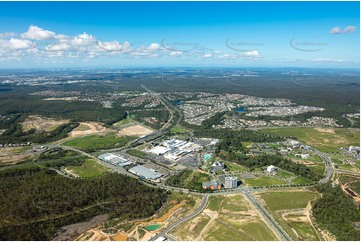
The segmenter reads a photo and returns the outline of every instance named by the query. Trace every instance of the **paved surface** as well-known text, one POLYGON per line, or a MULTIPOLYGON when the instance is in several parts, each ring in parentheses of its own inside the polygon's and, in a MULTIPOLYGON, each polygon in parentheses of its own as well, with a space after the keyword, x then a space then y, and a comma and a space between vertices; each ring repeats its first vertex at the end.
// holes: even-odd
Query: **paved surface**
POLYGON ((167 233, 171 231, 176 227, 185 222, 193 218, 203 211, 206 206, 208 203, 208 195, 204 195, 201 202, 201 205, 195 210, 190 214, 172 224, 165 229, 160 233, 152 238, 151 241, 153 241, 159 238, 160 237, 167 237, 165 238, 171 237, 172 240, 173 239, 172 236, 168 236, 167 233))
POLYGON ((314 150, 317 155, 322 158, 325 162, 325 167, 326 165, 325 172, 325 177, 320 180, 319 181, 320 184, 323 184, 328 182, 332 177, 334 170, 332 162, 330 158, 325 154, 317 150, 314 150))

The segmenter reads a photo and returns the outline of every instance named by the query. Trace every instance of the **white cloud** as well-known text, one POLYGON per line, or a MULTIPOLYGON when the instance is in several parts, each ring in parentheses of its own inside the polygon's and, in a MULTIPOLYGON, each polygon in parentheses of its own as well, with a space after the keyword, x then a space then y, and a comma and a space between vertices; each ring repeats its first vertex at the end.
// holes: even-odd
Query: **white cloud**
POLYGON ((210 53, 206 53, 202 55, 202 58, 211 58, 213 55, 210 53))
POLYGON ((34 48, 36 45, 32 42, 28 40, 16 39, 17 38, 12 38, 9 40, 0 40, 0 49, 15 50, 27 49, 34 48))
POLYGON ((147 49, 151 51, 154 51, 160 49, 160 45, 157 43, 152 43, 147 49))
POLYGON ((220 56, 218 56, 218 58, 223 59, 235 59, 239 57, 235 54, 224 54, 220 56))
POLYGON ((355 26, 346 26, 343 30, 339 27, 337 26, 333 28, 330 31, 331 34, 335 34, 350 33, 355 32, 356 28, 355 26))
POLYGON ((72 39, 71 42, 74 45, 90 45, 96 43, 96 38, 91 35, 90 35, 85 32, 84 33, 77 36, 72 39))
POLYGON ((0 39, 5 39, 3 38, 11 37, 15 36, 15 33, 11 32, 6 32, 4 33, 0 33, 0 39))
POLYGON ((175 57, 181 56, 183 53, 182 51, 171 51, 170 54, 170 56, 175 57))
POLYGON ((21 35, 22 38, 26 38, 30 39, 39 40, 53 39, 57 36, 56 35, 54 32, 42 29, 42 28, 32 25, 31 25, 28 30, 28 31, 22 34, 21 35))
POLYGON ((355 26, 348 26, 344 28, 343 32, 346 33, 350 33, 355 32, 356 28, 355 26))
POLYGON ((130 46, 129 42, 126 41, 122 44, 121 44, 117 41, 104 42, 98 41, 97 43, 100 48, 107 51, 128 51, 130 50, 130 46))
POLYGON ((245 57, 259 58, 260 56, 260 54, 259 50, 251 50, 244 52, 242 55, 245 57))
POLYGON ((68 43, 64 42, 65 43, 61 43, 53 44, 48 46, 47 45, 45 49, 48 51, 62 51, 70 49, 70 45, 68 43))
POLYGON ((330 30, 329 32, 332 34, 340 34, 342 32, 340 28, 337 26, 331 29, 330 30))
POLYGON ((322 58, 318 58, 311 60, 314 62, 332 62, 339 63, 343 62, 343 59, 338 59, 322 58))

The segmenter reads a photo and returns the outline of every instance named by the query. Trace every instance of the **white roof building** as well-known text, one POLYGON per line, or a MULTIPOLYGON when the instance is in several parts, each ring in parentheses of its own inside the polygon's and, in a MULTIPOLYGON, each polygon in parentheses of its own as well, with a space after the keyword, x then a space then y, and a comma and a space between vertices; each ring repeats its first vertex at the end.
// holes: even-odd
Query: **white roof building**
POLYGON ((275 169, 276 167, 272 165, 271 165, 267 167, 267 172, 272 173, 274 170, 275 172, 275 169))

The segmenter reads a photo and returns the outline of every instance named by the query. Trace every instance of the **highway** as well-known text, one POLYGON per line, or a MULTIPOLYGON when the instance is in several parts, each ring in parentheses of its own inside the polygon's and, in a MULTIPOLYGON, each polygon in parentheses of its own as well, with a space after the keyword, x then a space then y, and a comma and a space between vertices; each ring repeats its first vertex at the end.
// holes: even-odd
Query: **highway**
POLYGON ((242 192, 246 197, 248 200, 255 208, 268 224, 281 240, 286 241, 291 241, 292 239, 275 220, 268 212, 253 196, 249 191, 243 190, 242 192))
POLYGON ((330 158, 325 154, 317 150, 314 150, 315 153, 325 161, 325 167, 326 165, 325 172, 325 177, 321 179, 320 179, 318 183, 323 184, 328 182, 332 177, 334 170, 332 162, 330 158))
POLYGON ((209 196, 208 195, 204 195, 201 202, 200 206, 190 214, 179 220, 175 222, 169 226, 160 233, 152 238, 151 241, 153 241, 159 238, 160 237, 167 237, 167 233, 171 231, 176 227, 189 220, 193 218, 203 211, 207 205, 209 196))

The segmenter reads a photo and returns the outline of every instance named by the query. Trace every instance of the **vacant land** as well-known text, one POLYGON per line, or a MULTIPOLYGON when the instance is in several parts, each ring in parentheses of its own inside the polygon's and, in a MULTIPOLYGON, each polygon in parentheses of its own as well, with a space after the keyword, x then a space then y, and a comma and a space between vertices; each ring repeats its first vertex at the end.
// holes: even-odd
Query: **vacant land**
POLYGON ((189 130, 178 125, 170 129, 170 132, 174 134, 182 134, 187 133, 191 130, 189 130))
POLYGON ((67 123, 69 123, 69 120, 65 119, 56 119, 43 117, 36 115, 29 115, 21 124, 23 131, 29 131, 30 129, 34 129, 37 131, 52 131, 59 127, 61 125, 67 123))
POLYGON ((81 122, 79 126, 71 132, 70 133, 70 137, 77 137, 92 134, 98 133, 107 132, 107 129, 99 123, 95 122, 81 122))
POLYGON ((234 172, 244 172, 248 170, 248 168, 237 164, 232 162, 223 161, 226 166, 229 170, 229 171, 234 172))
POLYGON ((310 212, 310 201, 316 199, 317 194, 312 192, 300 190, 295 190, 291 191, 280 191, 262 192, 257 194, 256 196, 265 206, 271 213, 278 222, 294 240, 320 240, 318 235, 312 224, 311 220, 309 216, 310 212))
POLYGON ((288 128, 262 129, 259 131, 266 133, 288 137, 297 139, 302 142, 322 151, 326 152, 330 152, 337 151, 337 148, 343 147, 347 147, 351 145, 359 146, 360 134, 358 130, 354 130, 343 128, 322 129, 318 128, 296 127, 294 128, 288 128))
POLYGON ((279 179, 278 179, 274 177, 268 176, 262 176, 264 177, 254 178, 248 178, 244 179, 245 184, 249 185, 250 186, 265 186, 280 185, 284 185, 288 183, 283 180, 279 179))
POLYGON ((260 216, 242 195, 225 195, 223 196, 212 196, 206 209, 200 214, 191 220, 185 223, 173 230, 173 234, 182 240, 254 240, 258 241, 263 240, 277 240, 276 236, 263 221, 260 216))
POLYGON ((103 149, 107 149, 121 147, 123 146, 127 143, 135 139, 135 137, 129 136, 118 137, 114 134, 113 133, 109 133, 105 135, 91 135, 79 138, 78 138, 65 142, 64 145, 79 148, 90 152, 103 149))
POLYGON ((122 129, 117 133, 121 135, 132 136, 140 136, 138 137, 149 134, 153 132, 152 130, 141 125, 134 125, 122 129))
POLYGON ((66 170, 70 171, 73 174, 77 175, 77 176, 86 178, 87 177, 93 177, 101 175, 106 172, 110 170, 109 169, 97 163, 95 160, 91 159, 87 159, 81 166, 70 166, 66 167, 66 170))
POLYGON ((1 148, 0 151, 0 166, 3 165, 8 165, 15 164, 22 161, 27 159, 31 157, 31 155, 26 153, 26 151, 30 149, 29 147, 8 147, 6 148, 1 148))

